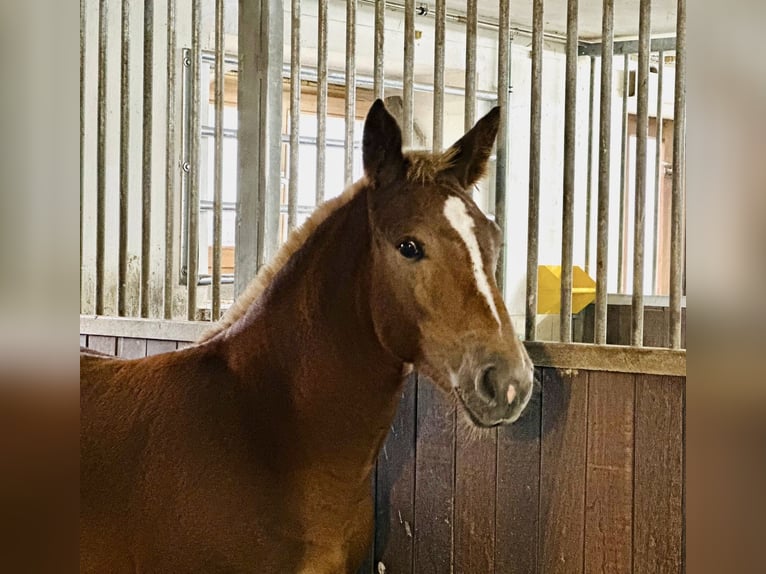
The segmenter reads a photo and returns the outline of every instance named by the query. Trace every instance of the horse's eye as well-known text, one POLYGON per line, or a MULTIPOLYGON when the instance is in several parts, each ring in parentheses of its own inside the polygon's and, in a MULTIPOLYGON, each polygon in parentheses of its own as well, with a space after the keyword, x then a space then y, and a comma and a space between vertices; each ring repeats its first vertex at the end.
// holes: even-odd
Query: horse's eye
POLYGON ((401 255, 408 259, 418 260, 424 256, 422 247, 419 243, 412 239, 408 239, 403 241, 398 245, 398 249, 401 255))

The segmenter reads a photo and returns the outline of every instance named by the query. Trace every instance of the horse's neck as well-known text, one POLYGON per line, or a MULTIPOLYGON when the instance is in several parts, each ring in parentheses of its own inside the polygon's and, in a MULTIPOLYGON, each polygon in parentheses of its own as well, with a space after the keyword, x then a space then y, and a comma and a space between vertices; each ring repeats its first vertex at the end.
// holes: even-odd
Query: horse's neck
POLYGON ((283 430, 292 434, 292 439, 303 442, 317 460, 325 456, 359 468, 344 468, 344 472, 369 472, 396 410, 403 380, 402 364, 383 348, 377 338, 371 318, 368 293, 370 237, 365 198, 363 192, 327 219, 291 258, 227 343, 227 347, 241 350, 236 364, 241 372, 248 372, 264 398, 271 393, 281 408, 287 405, 283 430))

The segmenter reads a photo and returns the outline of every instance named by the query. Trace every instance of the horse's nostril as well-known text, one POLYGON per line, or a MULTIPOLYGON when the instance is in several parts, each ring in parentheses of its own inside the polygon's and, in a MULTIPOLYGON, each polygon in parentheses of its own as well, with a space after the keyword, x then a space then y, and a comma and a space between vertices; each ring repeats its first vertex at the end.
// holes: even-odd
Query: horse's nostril
POLYGON ((495 368, 491 367, 484 371, 478 385, 478 390, 484 397, 490 401, 496 401, 495 368))

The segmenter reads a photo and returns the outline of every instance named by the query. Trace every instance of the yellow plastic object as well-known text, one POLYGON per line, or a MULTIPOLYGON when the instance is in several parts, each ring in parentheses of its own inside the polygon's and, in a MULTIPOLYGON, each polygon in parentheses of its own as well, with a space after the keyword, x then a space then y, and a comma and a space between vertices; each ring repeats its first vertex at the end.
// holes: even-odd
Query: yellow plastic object
MULTIPOLYGON (((541 265, 538 269, 538 300, 537 310, 538 314, 559 314, 561 306, 561 265, 541 265)), ((573 315, 578 313, 596 298, 596 283, 580 266, 573 266, 572 311, 573 315)))

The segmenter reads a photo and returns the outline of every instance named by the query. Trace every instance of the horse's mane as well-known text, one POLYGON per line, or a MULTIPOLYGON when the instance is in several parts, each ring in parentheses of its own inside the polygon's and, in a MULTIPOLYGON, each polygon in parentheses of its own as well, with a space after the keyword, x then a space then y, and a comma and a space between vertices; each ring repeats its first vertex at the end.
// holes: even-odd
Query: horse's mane
MULTIPOLYGON (((199 342, 207 341, 228 328, 244 316, 251 304, 261 296, 275 277, 295 252, 299 250, 314 231, 335 212, 347 204, 363 189, 368 185, 367 177, 363 177, 350 186, 340 195, 320 205, 304 223, 303 225, 293 231, 272 260, 261 268, 242 294, 235 300, 220 320, 203 333, 199 342)), ((407 176, 408 180, 423 183, 434 182, 439 172, 451 166, 455 153, 451 149, 443 153, 435 154, 424 151, 413 151, 405 154, 408 163, 407 176)))

